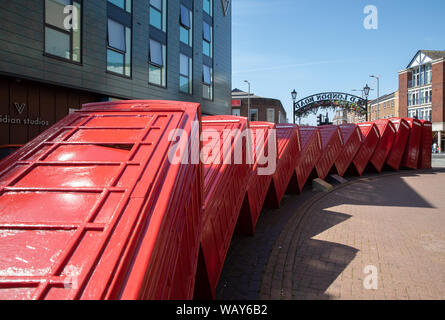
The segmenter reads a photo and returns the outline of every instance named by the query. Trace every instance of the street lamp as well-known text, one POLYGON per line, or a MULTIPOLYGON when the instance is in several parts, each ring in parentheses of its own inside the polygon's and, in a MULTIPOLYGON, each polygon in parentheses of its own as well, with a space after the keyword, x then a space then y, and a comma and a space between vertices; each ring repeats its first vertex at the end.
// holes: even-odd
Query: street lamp
POLYGON ((291 94, 293 102, 293 124, 295 124, 295 115, 296 103, 297 93, 295 89, 291 92, 291 94))
POLYGON ((364 98, 364 90, 362 89, 358 90, 360 89, 353 89, 350 91, 355 92, 361 92, 361 97, 364 98))
POLYGON ((379 85, 380 75, 376 76, 374 75, 370 75, 371 78, 373 78, 377 79, 377 117, 379 120, 379 113, 380 109, 379 102, 379 94, 380 96, 379 85))
POLYGON ((366 113, 366 121, 370 120, 368 118, 368 98, 370 90, 370 88, 367 83, 366 85, 363 89, 363 93, 366 99, 365 109, 366 113))
POLYGON ((252 120, 250 118, 250 94, 251 96, 250 91, 250 87, 251 85, 249 81, 245 80, 244 82, 248 84, 248 104, 247 115, 248 121, 252 120))

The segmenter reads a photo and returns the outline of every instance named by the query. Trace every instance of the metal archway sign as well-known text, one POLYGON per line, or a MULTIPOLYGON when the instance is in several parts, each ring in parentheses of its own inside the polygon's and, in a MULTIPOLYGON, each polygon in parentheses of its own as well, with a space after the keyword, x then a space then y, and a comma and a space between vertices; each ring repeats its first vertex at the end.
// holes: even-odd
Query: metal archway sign
POLYGON ((326 92, 312 95, 295 102, 294 107, 294 119, 304 117, 311 113, 316 114, 319 109, 335 109, 339 108, 351 111, 361 115, 367 115, 367 100, 354 95, 338 92, 326 92))

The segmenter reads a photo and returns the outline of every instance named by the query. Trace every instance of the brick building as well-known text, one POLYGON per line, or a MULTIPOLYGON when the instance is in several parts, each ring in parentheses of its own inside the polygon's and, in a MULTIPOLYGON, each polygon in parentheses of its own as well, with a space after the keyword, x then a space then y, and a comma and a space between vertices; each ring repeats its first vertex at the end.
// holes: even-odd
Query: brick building
MULTIPOLYGON (((250 113, 249 117, 251 121, 264 121, 276 123, 287 123, 287 119, 286 112, 280 100, 261 97, 251 94, 250 97, 250 113)), ((248 108, 249 94, 238 89, 234 89, 232 92, 232 115, 247 117, 248 115, 248 108)))
MULTIPOLYGON (((399 108, 399 95, 398 91, 392 93, 384 95, 378 99, 368 101, 368 120, 373 121, 379 119, 387 119, 393 117, 399 117, 400 113, 399 108)), ((334 124, 355 123, 365 122, 366 120, 365 115, 357 114, 359 113, 343 110, 337 110, 334 120, 334 124)))
POLYGON ((372 100, 368 102, 368 120, 371 121, 379 119, 387 119, 393 117, 399 117, 400 113, 399 98, 399 92, 397 91, 392 93, 384 95, 378 99, 372 100))
POLYGON ((444 107, 445 101, 444 91, 445 85, 445 51, 420 50, 416 54, 407 67, 407 68, 399 72, 399 82, 400 116, 405 117, 409 116, 432 121, 433 125, 433 141, 439 145, 441 152, 443 152, 445 143, 444 138, 443 131, 445 131, 445 111, 444 107))

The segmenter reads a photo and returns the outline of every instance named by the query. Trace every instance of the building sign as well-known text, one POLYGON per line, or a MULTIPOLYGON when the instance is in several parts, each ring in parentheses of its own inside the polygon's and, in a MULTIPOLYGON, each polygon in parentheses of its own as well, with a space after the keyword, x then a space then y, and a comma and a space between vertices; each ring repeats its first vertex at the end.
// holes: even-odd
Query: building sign
POLYGON ((232 107, 241 107, 241 100, 232 100, 232 107))
POLYGON ((39 126, 49 126, 49 121, 43 120, 38 117, 34 119, 30 118, 23 118, 25 119, 11 117, 8 115, 0 115, 0 124, 17 125, 39 126))
POLYGON ((20 115, 22 114, 26 106, 26 104, 24 103, 21 104, 16 102, 14 104, 17 111, 20 115))
POLYGON ((362 105, 364 104, 364 100, 361 98, 354 95, 352 95, 344 93, 332 92, 328 92, 330 93, 322 93, 310 96, 305 98, 301 100, 296 103, 298 109, 299 108, 304 107, 311 104, 318 103, 324 101, 341 101, 355 104, 362 105))
POLYGON ((295 103, 294 115, 300 118, 305 117, 312 113, 316 114, 319 109, 341 109, 357 113, 357 114, 366 115, 367 111, 365 106, 366 102, 364 99, 357 96, 345 93, 335 92, 328 92, 326 93, 321 93, 306 97, 295 103))
POLYGON ((228 12, 230 4, 230 0, 221 0, 223 11, 224 16, 226 16, 228 12))
MULTIPOLYGON (((3 115, 0 114, 0 124, 15 125, 39 126, 49 126, 49 121, 43 120, 38 117, 34 118, 17 118, 7 114, 3 115)), ((14 102, 14 106, 16 111, 17 111, 18 115, 22 115, 26 107, 26 103, 22 103, 14 102)))

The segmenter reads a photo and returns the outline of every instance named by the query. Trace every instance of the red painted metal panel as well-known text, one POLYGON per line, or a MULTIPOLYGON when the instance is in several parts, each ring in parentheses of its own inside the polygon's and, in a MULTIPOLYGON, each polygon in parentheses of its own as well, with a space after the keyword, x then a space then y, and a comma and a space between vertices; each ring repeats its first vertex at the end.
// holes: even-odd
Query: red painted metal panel
MULTIPOLYGON (((9 157, 0 163, 0 279, 0 297, 4 299, 169 299, 176 297, 191 299, 198 256, 201 207, 202 166, 191 162, 174 164, 167 158, 175 142, 169 142, 169 134, 179 128, 188 134, 183 144, 199 141, 199 130, 193 130, 194 125, 200 121, 200 104, 178 102, 142 101, 122 101, 87 105, 82 110, 66 117, 9 157), (178 267, 186 265, 179 255, 180 250, 187 251, 187 268, 178 276, 178 267)), ((191 159, 191 150, 186 151, 183 159, 191 159)))
POLYGON ((432 166, 432 146, 433 142, 432 137, 432 123, 424 120, 420 120, 422 124, 422 135, 420 145, 420 151, 418 169, 430 169, 432 166))
POLYGON ((361 146, 364 138, 358 126, 354 124, 345 124, 339 126, 344 140, 344 146, 342 151, 339 156, 335 161, 335 165, 339 176, 343 176, 346 172, 355 157, 361 146))
POLYGON ((343 150, 344 142, 342 134, 338 126, 332 125, 326 125, 320 127, 321 138, 322 142, 322 154, 315 167, 319 178, 324 180, 328 175, 336 160, 343 150))
POLYGON ((272 180, 272 175, 259 172, 258 168, 264 168, 269 164, 265 162, 265 157, 269 156, 268 151, 273 149, 276 155, 277 151, 276 137, 272 136, 275 134, 272 130, 276 130, 276 124, 265 122, 250 122, 250 129, 252 133, 252 140, 254 148, 254 154, 255 158, 250 175, 247 191, 240 214, 237 228, 237 232, 241 234, 254 235, 256 225, 265 201, 268 190, 272 180), (274 144, 271 146, 268 144, 274 144))
POLYGON ((278 152, 277 159, 277 165, 275 174, 273 175, 272 184, 269 190, 266 202, 268 207, 279 208, 282 199, 288 187, 296 167, 300 158, 302 148, 301 143, 301 139, 298 125, 288 124, 277 124, 276 128, 277 130, 277 148, 278 152))
POLYGON ((363 138, 363 142, 352 163, 352 165, 357 173, 361 176, 366 168, 371 158, 374 153, 376 148, 379 143, 380 135, 376 125, 371 122, 357 124, 362 134, 363 138))
POLYGON ((198 287, 208 287, 211 292, 205 293, 199 291, 198 296, 208 296, 215 297, 216 288, 237 222, 251 173, 251 164, 248 163, 246 155, 251 139, 248 129, 247 118, 231 116, 214 116, 203 118, 202 128, 204 133, 215 134, 216 138, 205 141, 203 147, 213 151, 204 153, 216 157, 210 162, 204 164, 204 199, 201 241, 201 245, 204 267, 197 267, 205 272, 207 276, 197 275, 198 279, 207 278, 208 282, 207 286, 199 282, 198 287), (240 151, 242 158, 236 165, 236 158, 240 151))
POLYGON ((373 121, 379 131, 380 135, 380 139, 377 145, 374 153, 370 160, 370 164, 374 167, 377 172, 381 172, 393 145, 396 134, 396 129, 392 122, 389 120, 380 119, 380 120, 373 121))
POLYGON ((320 131, 317 127, 301 126, 300 130, 302 146, 301 158, 296 167, 295 172, 296 181, 298 185, 298 192, 302 191, 319 158, 320 158, 322 150, 322 145, 320 131))
POLYGON ((410 133, 410 129, 409 125, 405 119, 399 118, 390 118, 389 120, 394 124, 396 131, 396 135, 390 152, 386 161, 386 164, 390 167, 395 170, 399 170, 410 133))
POLYGON ((422 135, 422 124, 419 120, 410 118, 404 118, 408 124, 410 128, 409 138, 408 139, 405 150, 402 160, 401 166, 412 169, 417 169, 419 160, 420 148, 420 143, 422 135))

